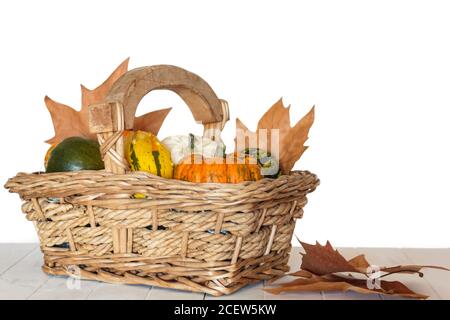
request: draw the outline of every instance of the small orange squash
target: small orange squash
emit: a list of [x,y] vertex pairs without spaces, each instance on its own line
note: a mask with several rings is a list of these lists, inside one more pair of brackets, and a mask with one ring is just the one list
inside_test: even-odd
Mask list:
[[224,157],[206,158],[197,154],[193,154],[186,157],[175,166],[174,177],[176,179],[199,183],[239,183],[245,181],[256,181],[262,178],[260,171],[261,169],[256,161],[257,160],[247,156],[241,157],[235,154],[231,154]]

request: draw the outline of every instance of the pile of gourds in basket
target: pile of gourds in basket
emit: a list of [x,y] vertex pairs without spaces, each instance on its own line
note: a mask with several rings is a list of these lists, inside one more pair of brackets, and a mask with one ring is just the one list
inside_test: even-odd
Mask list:
[[[209,85],[197,75],[175,66],[160,65],[127,70],[129,60],[125,60],[102,85],[92,91],[82,86],[82,109],[78,111],[45,97],[55,127],[55,137],[47,141],[51,145],[45,157],[45,172],[21,173],[8,180],[5,187],[23,199],[22,212],[35,224],[44,258],[43,270],[49,274],[62,275],[76,274],[82,278],[117,283],[153,285],[216,295],[229,294],[249,283],[281,277],[288,269],[287,265],[296,218],[302,218],[307,194],[315,190],[320,180],[309,171],[292,171],[293,166],[306,149],[304,145],[314,118],[314,108],[294,126],[290,126],[289,110],[279,100],[259,120],[256,132],[251,132],[237,118],[236,127],[235,151],[229,154],[219,135],[229,117],[228,104],[217,97]],[[204,125],[203,137],[190,134],[160,138],[156,135],[170,109],[157,110],[135,118],[135,111],[141,99],[151,90],[171,89],[184,100],[196,120]]]

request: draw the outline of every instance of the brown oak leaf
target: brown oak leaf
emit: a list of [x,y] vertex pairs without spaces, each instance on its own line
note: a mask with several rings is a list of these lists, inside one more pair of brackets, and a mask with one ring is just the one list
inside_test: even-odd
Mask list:
[[91,90],[86,88],[85,86],[81,84],[82,100],[82,110],[88,106],[94,104],[102,103],[104,99],[113,85],[122,75],[128,71],[129,58],[127,58],[119,65],[103,83],[94,89]]
[[[361,254],[347,261],[338,251],[334,249],[328,240],[324,247],[317,242],[315,245],[308,244],[298,240],[301,244],[305,251],[305,253],[300,253],[303,255],[301,269],[306,270],[318,275],[325,275],[340,272],[352,272],[367,275],[368,269],[371,265],[366,259],[365,255]],[[397,266],[385,266],[379,267],[380,271],[383,272],[383,277],[396,273],[415,273],[423,276],[421,269],[428,268],[450,271],[450,269],[441,266],[425,265],[399,265]]]
[[398,273],[417,274],[421,277],[423,277],[423,273],[420,271],[425,268],[437,269],[446,271],[450,271],[450,269],[445,267],[429,265],[398,265],[400,266],[386,267],[382,267],[381,266],[380,271],[386,273],[381,276],[384,277],[393,274]]
[[[81,92],[82,94],[80,111],[77,111],[70,107],[61,103],[55,101],[46,96],[44,100],[52,118],[55,133],[54,137],[45,142],[51,144],[57,143],[68,137],[75,136],[83,136],[92,139],[96,139],[96,135],[90,132],[88,124],[88,109],[89,105],[101,103],[104,99],[113,85],[128,69],[129,57],[121,63],[101,85],[96,88],[91,90],[81,84]],[[148,131],[156,135],[171,108],[167,108],[147,113],[139,117],[135,117],[134,129],[139,130]]]
[[[299,241],[306,252],[302,254],[302,261],[300,270],[289,274],[299,278],[290,282],[281,284],[277,287],[267,288],[265,290],[272,293],[277,294],[284,292],[295,291],[353,291],[361,293],[376,293],[422,299],[428,298],[427,296],[410,290],[407,286],[398,281],[388,281],[381,278],[399,273],[404,273],[408,274],[415,273],[422,277],[423,275],[421,271],[424,268],[430,268],[450,271],[450,269],[444,267],[428,265],[402,265],[391,267],[378,267],[368,268],[372,266],[367,260],[365,255],[361,254],[347,261],[338,251],[334,249],[329,241],[323,246],[318,243],[312,245]],[[379,271],[379,273],[373,274],[370,270]],[[376,280],[374,276],[380,277]]]
[[321,246],[317,241],[315,245],[308,244],[303,242],[300,242],[305,251],[302,255],[303,256],[302,260],[301,269],[309,271],[317,275],[323,275],[341,272],[359,272],[356,266],[345,259],[338,251],[334,249],[329,241],[327,241],[325,246]]
[[[279,165],[280,169],[283,174],[288,174],[294,166],[296,162],[308,147],[304,145],[308,137],[309,131],[314,121],[314,112],[315,108],[314,105],[307,114],[292,127],[290,124],[290,106],[285,108],[281,98],[261,117],[258,123],[256,132],[252,132],[238,119],[236,119],[236,144],[239,141],[245,142],[246,147],[251,146],[249,137],[253,136],[254,141],[258,143],[258,147],[265,146],[261,149],[272,150],[272,138],[274,143],[278,143],[279,159]],[[276,136],[272,137],[274,133],[273,129],[278,129],[278,142]],[[263,130],[266,130],[265,135]]]
[[357,270],[361,272],[365,273],[368,267],[370,267],[370,265],[366,258],[364,254],[361,254],[349,260],[348,263],[351,265]]
[[166,117],[171,110],[171,108],[166,108],[164,109],[156,110],[134,118],[133,130],[140,130],[150,132],[155,135],[157,135]]
[[273,288],[265,288],[264,290],[273,294],[279,294],[283,292],[299,292],[312,291],[316,292],[339,291],[345,292],[350,291],[366,294],[379,294],[399,296],[420,299],[425,299],[429,296],[414,292],[402,283],[398,281],[394,281],[380,280],[379,287],[380,288],[374,287],[370,289],[365,279],[354,279],[350,277],[345,277],[333,275],[327,275],[323,276],[312,276],[309,278],[300,278]]

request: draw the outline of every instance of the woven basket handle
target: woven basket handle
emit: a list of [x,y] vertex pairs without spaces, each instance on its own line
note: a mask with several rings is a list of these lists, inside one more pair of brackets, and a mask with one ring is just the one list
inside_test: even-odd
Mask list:
[[201,122],[204,127],[204,136],[220,142],[220,134],[225,124],[229,119],[229,113],[226,101],[219,99],[207,82],[195,74],[176,66],[164,65],[156,65],[130,70],[116,81],[105,99],[105,103],[89,106],[89,123],[90,131],[97,134],[105,164],[105,169],[115,173],[122,173],[127,170],[128,165],[124,158],[123,149],[123,129],[133,129],[136,109],[142,98],[151,91],[165,89],[170,90],[178,94],[189,107],[196,121]]

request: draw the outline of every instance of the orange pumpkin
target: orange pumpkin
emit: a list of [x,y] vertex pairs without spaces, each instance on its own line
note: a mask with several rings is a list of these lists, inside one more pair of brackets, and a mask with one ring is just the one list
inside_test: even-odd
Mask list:
[[176,179],[199,183],[237,183],[245,181],[255,181],[262,178],[260,171],[261,169],[254,158],[251,162],[249,156],[240,157],[235,154],[226,155],[226,158],[205,158],[198,154],[194,154],[186,157],[178,163],[175,168],[174,177]]

